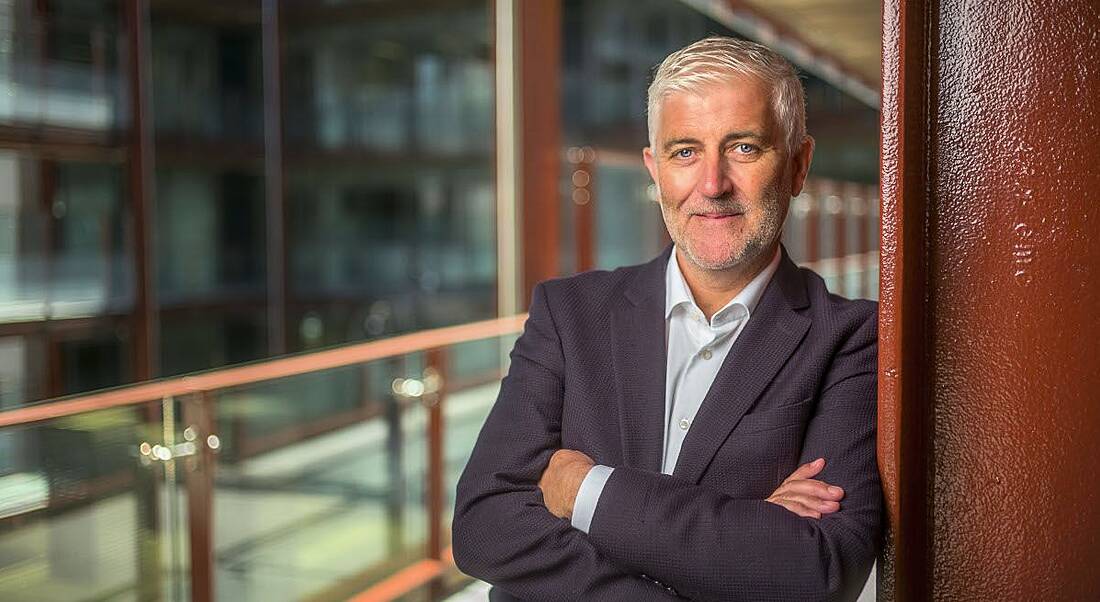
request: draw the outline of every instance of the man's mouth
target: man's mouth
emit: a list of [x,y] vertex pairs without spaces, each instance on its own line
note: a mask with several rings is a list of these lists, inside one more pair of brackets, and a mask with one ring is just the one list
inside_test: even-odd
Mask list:
[[710,220],[724,220],[731,219],[739,216],[743,214],[739,213],[697,213],[692,215],[697,217],[701,217]]

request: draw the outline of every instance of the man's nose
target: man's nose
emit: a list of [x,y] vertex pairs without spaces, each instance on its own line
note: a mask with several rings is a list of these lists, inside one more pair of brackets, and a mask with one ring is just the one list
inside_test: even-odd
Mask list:
[[698,187],[699,193],[706,197],[715,198],[727,196],[732,190],[732,184],[725,159],[721,153],[708,153],[703,163],[703,169]]

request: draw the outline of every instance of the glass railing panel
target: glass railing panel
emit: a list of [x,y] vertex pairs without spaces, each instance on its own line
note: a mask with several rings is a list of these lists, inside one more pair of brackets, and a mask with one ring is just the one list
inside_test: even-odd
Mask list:
[[416,454],[410,447],[421,418],[417,407],[399,403],[392,394],[378,395],[372,380],[396,373],[398,361],[388,359],[363,366],[344,367],[220,392],[214,413],[226,445],[219,458],[213,497],[214,530],[213,545],[217,599],[244,600],[297,599],[326,593],[342,581],[355,579],[365,570],[389,561],[410,562],[422,555],[423,528],[417,530],[408,515],[423,516],[423,506],[408,492]]
[[[153,446],[163,442],[162,402],[156,401],[0,429],[0,552],[0,600],[52,601],[186,599],[186,548],[183,495],[165,478],[187,469],[184,461],[167,470],[164,462],[154,458]],[[142,442],[149,443],[146,456],[140,452]]]
[[[448,545],[453,489],[499,386],[502,367],[515,336],[488,339],[217,391],[210,394],[217,432],[221,440],[211,505],[213,520],[212,553],[216,599],[237,601],[283,599],[341,600],[377,585],[404,568],[431,557],[433,521],[439,526],[434,544],[441,550]],[[409,599],[436,599],[458,575],[456,570],[409,593]],[[442,447],[441,462],[432,463],[434,436]],[[432,495],[440,495],[438,517],[432,514]]]
[[404,341],[342,348],[87,395],[0,409],[0,501],[0,600],[343,600],[362,593],[390,592],[404,600],[439,600],[470,581],[449,562],[449,531],[456,484],[496,395],[520,322],[470,324],[465,331],[424,332]]

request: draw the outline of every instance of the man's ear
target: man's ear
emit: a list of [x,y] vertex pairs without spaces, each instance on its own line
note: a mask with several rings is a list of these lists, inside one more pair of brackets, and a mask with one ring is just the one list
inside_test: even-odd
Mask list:
[[656,159],[652,151],[651,147],[645,147],[642,152],[643,156],[643,161],[655,185],[659,185],[657,170]]
[[810,166],[815,146],[815,142],[812,136],[807,135],[800,146],[791,157],[792,169],[791,195],[796,196],[800,194],[804,185]]

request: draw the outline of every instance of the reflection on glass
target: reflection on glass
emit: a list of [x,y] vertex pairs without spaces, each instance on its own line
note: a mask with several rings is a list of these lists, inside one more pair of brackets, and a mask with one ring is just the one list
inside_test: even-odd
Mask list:
[[341,8],[311,11],[300,10],[302,18],[293,20],[286,41],[288,102],[287,138],[310,147],[335,150],[362,149],[397,152],[397,158],[413,159],[416,152],[428,157],[444,155],[465,156],[488,153],[492,147],[493,70],[490,55],[488,15],[484,3],[468,1],[437,5],[418,11],[355,13],[348,9],[370,3],[344,3],[343,9],[350,17],[341,19]]
[[445,427],[443,479],[445,513],[440,525],[449,526],[454,486],[497,392],[506,351],[514,340],[513,336],[462,344],[445,350],[445,397],[412,397],[408,394],[431,389],[427,356],[414,354],[224,391],[217,397],[217,423],[223,442],[214,497],[215,535],[214,542],[217,598],[242,601],[296,598],[342,599],[363,590],[425,556],[428,533],[428,407],[424,402],[441,403]]
[[[278,2],[277,55],[265,57],[263,5],[259,0],[149,2],[147,57],[128,57],[131,16],[117,0],[0,1],[0,150],[0,173],[0,325],[27,324],[0,332],[21,373],[0,374],[0,397],[7,405],[90,386],[215,367],[283,351],[298,351],[491,317],[496,314],[495,203],[492,169],[494,98],[490,5],[477,0],[454,2]],[[150,148],[136,148],[131,91],[138,85],[134,59],[142,59],[148,103],[145,125],[153,130]],[[98,366],[80,359],[93,347],[122,363]],[[271,233],[272,210],[280,211],[286,228]],[[265,123],[281,124],[281,141],[265,130]],[[153,373],[138,373],[143,359],[152,356]],[[68,364],[102,372],[74,376]],[[55,330],[32,325],[76,319]],[[265,86],[264,74],[278,74],[278,86]],[[139,152],[144,170],[131,171]],[[145,328],[146,312],[152,312],[153,327]],[[45,332],[64,331],[63,341]]]
[[257,301],[264,293],[264,212],[260,177],[234,172],[214,172],[193,168],[165,168],[158,170],[157,210],[158,284],[161,305],[171,307],[188,302],[218,300],[223,302],[246,299]]
[[[428,353],[415,353],[210,392],[104,410],[0,430],[0,599],[52,602],[112,599],[189,599],[192,557],[211,559],[215,599],[239,602],[293,599],[342,600],[363,591],[428,556],[429,532],[438,527],[442,547],[448,546],[454,487],[496,396],[515,334],[462,343]],[[414,590],[407,599],[439,599],[466,579],[450,568],[439,584]],[[432,420],[442,420],[441,463],[432,461]],[[430,515],[432,483],[438,483],[442,514]],[[209,524],[210,536],[191,539],[190,532]]]
[[[426,327],[492,317],[494,308],[495,257],[492,188],[488,169],[420,168],[411,165],[382,172],[329,169],[322,175],[302,174],[292,179],[292,243],[295,249],[291,267],[293,291],[315,317],[323,321],[323,336],[312,342],[304,330],[302,341],[310,347]],[[366,300],[364,305],[348,307],[347,298]]]
[[606,165],[600,164],[595,175],[596,190],[597,248],[597,268],[610,269],[642,261],[662,246],[664,225],[658,204],[651,200],[649,189],[652,182],[639,157],[636,164],[626,163]]
[[261,143],[263,131],[263,96],[261,31],[258,0],[254,2],[234,2],[248,18],[245,22],[233,19],[219,20],[215,2],[198,2],[209,5],[201,12],[188,11],[184,5],[172,3],[154,3],[151,15],[151,55],[155,126],[160,144],[215,142]]
[[0,323],[81,317],[129,310],[133,296],[132,266],[125,258],[127,212],[124,207],[120,167],[114,165],[52,161],[17,152],[0,151]]
[[105,599],[161,599],[165,588],[177,588],[164,569],[171,565],[170,554],[179,547],[171,540],[184,534],[167,530],[162,513],[166,500],[157,498],[155,481],[164,474],[138,461],[137,444],[158,432],[157,403],[87,413],[23,427],[11,427],[0,430],[0,474],[0,599],[53,602]]
[[294,143],[287,166],[291,289],[291,349],[310,349],[347,341],[491,317],[495,314],[495,235],[492,148],[493,93],[488,14],[484,3],[462,2],[409,13],[354,12],[366,4],[350,2],[332,8],[332,15],[303,10],[286,34],[287,138]]
[[100,130],[117,128],[121,111],[121,81],[119,77],[119,24],[117,3],[110,1],[54,0],[48,3],[0,0],[0,123]]
[[167,376],[183,374],[259,359],[266,355],[266,322],[264,313],[256,310],[250,311],[248,307],[200,308],[180,308],[161,311],[161,373]]
[[160,373],[173,375],[256,359],[267,355],[267,265],[263,135],[264,100],[263,81],[262,32],[259,1],[190,4],[170,1],[152,3],[150,14],[151,82],[156,134],[155,204],[156,285],[158,302]]

